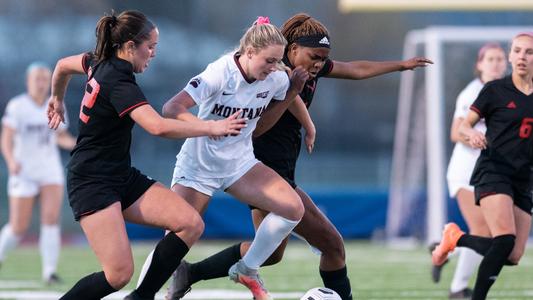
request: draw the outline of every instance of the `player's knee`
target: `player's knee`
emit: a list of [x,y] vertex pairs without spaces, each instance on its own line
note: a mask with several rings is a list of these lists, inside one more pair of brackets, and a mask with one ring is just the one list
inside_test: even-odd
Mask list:
[[324,236],[324,240],[318,248],[323,254],[333,257],[339,258],[343,260],[345,259],[345,252],[344,243],[342,238],[338,232],[334,232],[326,235],[321,235]]
[[288,210],[288,214],[287,218],[294,221],[300,221],[303,217],[305,210],[304,206],[300,198],[299,197],[294,199],[295,200],[290,203],[290,206]]
[[509,234],[504,234],[506,235],[502,235],[494,237],[492,247],[492,251],[495,251],[500,255],[508,259],[511,255],[515,246],[515,235]]
[[203,232],[205,227],[205,225],[202,219],[198,213],[195,212],[187,217],[187,221],[182,221],[181,224],[176,224],[172,231],[177,232],[181,231],[187,235],[193,242],[199,239]]
[[112,287],[118,290],[122,288],[127,285],[130,281],[133,275],[134,271],[133,263],[126,263],[115,266],[107,271],[106,271],[105,275],[108,282]]
[[524,250],[516,249],[514,249],[507,259],[506,265],[510,266],[514,266],[518,265],[524,253]]

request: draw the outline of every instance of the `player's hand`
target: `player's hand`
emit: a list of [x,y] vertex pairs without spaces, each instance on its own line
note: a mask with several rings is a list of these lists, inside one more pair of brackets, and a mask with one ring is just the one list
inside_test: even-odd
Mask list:
[[408,70],[412,70],[419,67],[425,67],[429,65],[429,64],[433,64],[433,61],[430,60],[424,57],[417,57],[407,60],[403,61],[401,64],[401,71]]
[[306,146],[307,151],[310,155],[313,151],[316,137],[316,130],[314,124],[313,124],[312,128],[306,131],[304,139]]
[[238,110],[238,111],[234,113],[226,119],[214,121],[211,126],[211,134],[208,136],[214,139],[220,137],[230,135],[235,136],[240,134],[241,129],[246,127],[247,118],[238,118],[239,115],[242,114],[242,110]]
[[52,97],[49,102],[47,110],[48,123],[49,127],[50,128],[55,130],[59,127],[60,123],[64,123],[64,112],[65,112],[64,108],[63,101],[62,101],[55,97]]
[[10,160],[12,161],[7,162],[7,164],[9,175],[16,175],[20,172],[21,168],[21,164],[14,160]]
[[486,138],[484,134],[476,130],[472,130],[467,139],[469,144],[472,148],[479,149],[486,149],[487,145],[487,143]]
[[293,89],[299,94],[302,90],[306,82],[309,78],[309,74],[308,73],[305,69],[300,66],[298,66],[290,72],[290,84],[291,82],[290,88]]

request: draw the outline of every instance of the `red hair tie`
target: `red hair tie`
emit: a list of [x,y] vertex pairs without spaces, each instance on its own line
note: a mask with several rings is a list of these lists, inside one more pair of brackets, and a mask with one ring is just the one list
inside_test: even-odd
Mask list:
[[259,16],[256,21],[257,26],[258,25],[265,24],[270,24],[270,22],[269,17],[267,17]]

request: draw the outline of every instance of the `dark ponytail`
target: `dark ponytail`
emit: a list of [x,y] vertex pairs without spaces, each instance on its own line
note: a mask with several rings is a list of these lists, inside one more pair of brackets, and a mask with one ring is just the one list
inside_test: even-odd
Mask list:
[[131,40],[137,45],[148,39],[150,32],[156,27],[143,13],[136,11],[125,11],[118,15],[117,17],[113,10],[110,15],[103,16],[97,23],[95,32],[96,34],[96,46],[94,52],[95,58],[98,63],[115,55],[116,51],[121,48],[123,44]]

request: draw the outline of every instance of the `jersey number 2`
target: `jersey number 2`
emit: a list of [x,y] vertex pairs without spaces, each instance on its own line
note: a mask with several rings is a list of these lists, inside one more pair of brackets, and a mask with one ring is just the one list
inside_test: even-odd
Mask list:
[[93,78],[86,84],[86,86],[85,93],[81,104],[79,118],[86,124],[87,124],[90,118],[88,115],[83,112],[83,108],[86,107],[87,109],[91,109],[93,107],[100,89],[100,86],[98,82]]
[[527,138],[531,135],[533,127],[532,125],[533,123],[533,118],[524,118],[520,127],[519,134],[520,138]]

